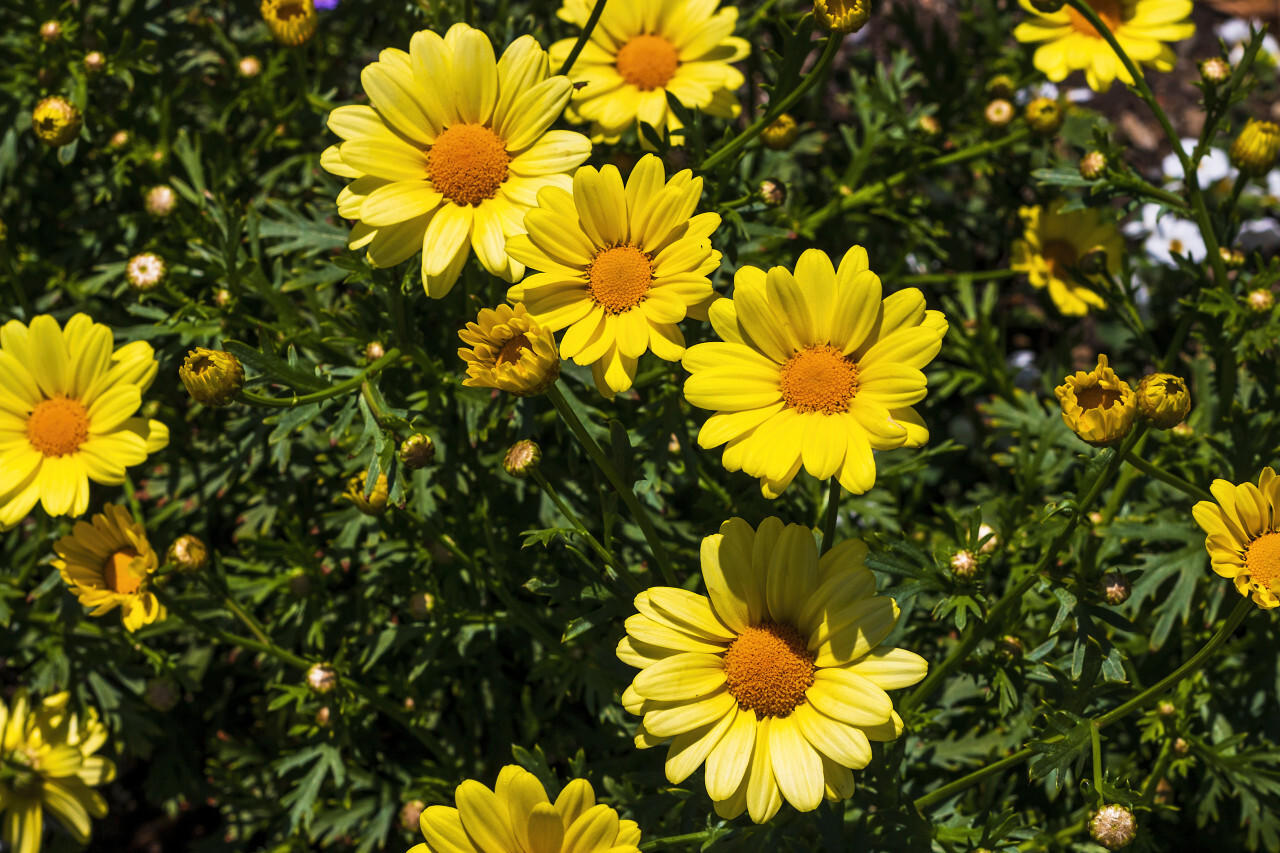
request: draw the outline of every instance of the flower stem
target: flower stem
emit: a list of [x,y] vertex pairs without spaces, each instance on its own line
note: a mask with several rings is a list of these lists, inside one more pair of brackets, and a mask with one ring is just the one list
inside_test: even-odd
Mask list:
[[1126,460],[1134,468],[1151,477],[1167,484],[1185,493],[1197,501],[1214,501],[1213,495],[1196,485],[1150,462],[1135,454],[1131,454]]
[[629,484],[624,481],[615,467],[588,432],[559,389],[558,384],[550,387],[546,393],[560,416],[610,483],[631,512],[647,541],[665,583],[671,586],[678,586],[665,545],[653,525],[647,510],[637,497]]
[[839,513],[839,505],[843,490],[837,478],[834,474],[829,481],[828,499],[822,526],[822,533],[821,554],[825,555],[833,546],[835,529]]
[[1127,189],[1138,195],[1147,197],[1183,211],[1187,210],[1188,206],[1186,200],[1175,194],[1159,188],[1132,174],[1125,173],[1114,177],[1111,182],[1119,188]]
[[608,0],[597,0],[584,26],[567,57],[557,73],[559,75],[567,75],[573,66],[589,39],[600,18]]
[[644,590],[640,583],[625,568],[618,566],[614,555],[590,533],[580,519],[564,502],[550,483],[540,471],[534,470],[532,476],[545,493],[552,501],[563,516],[568,520],[580,537],[584,539],[601,558],[606,566],[613,569],[613,574],[622,578],[635,594]]
[[639,849],[646,853],[675,845],[703,841],[707,839],[711,833],[710,829],[697,832],[651,840],[639,845]]
[[318,402],[338,396],[361,385],[368,378],[376,374],[400,358],[400,350],[393,347],[380,358],[355,375],[324,390],[304,395],[287,398],[278,398],[265,396],[249,391],[240,391],[238,397],[241,401],[255,406],[273,408],[292,408]]

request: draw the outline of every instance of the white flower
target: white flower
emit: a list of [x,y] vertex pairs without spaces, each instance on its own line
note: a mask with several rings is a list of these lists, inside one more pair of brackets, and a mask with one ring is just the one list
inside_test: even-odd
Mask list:
[[[1260,31],[1264,23],[1256,19],[1247,21],[1243,19],[1235,18],[1226,21],[1215,28],[1217,35],[1229,47],[1228,60],[1233,67],[1243,59],[1245,47],[1251,39],[1250,28]],[[1269,64],[1274,68],[1280,65],[1280,44],[1269,34],[1264,36],[1261,48],[1255,61],[1265,66]]]
[[1206,247],[1198,227],[1194,222],[1170,215],[1160,216],[1161,206],[1154,204],[1147,204],[1142,207],[1141,222],[1131,222],[1123,227],[1125,235],[1139,237],[1145,235],[1143,248],[1151,258],[1164,266],[1177,267],[1172,255],[1179,254],[1192,261],[1200,261],[1206,257]]
[[[1235,178],[1237,170],[1230,165],[1228,154],[1220,149],[1210,148],[1201,159],[1196,170],[1198,183],[1203,189],[1227,177]],[[1162,160],[1161,167],[1163,173],[1171,185],[1179,184],[1184,175],[1182,165],[1176,153],[1171,153]],[[1198,141],[1194,138],[1183,138],[1181,141],[1183,150],[1190,157]]]
[[[1034,99],[1039,98],[1059,99],[1060,91],[1056,85],[1050,82],[1045,81],[1019,90],[1014,94],[1014,101],[1019,106],[1024,106]],[[1069,103],[1083,103],[1089,101],[1093,96],[1093,91],[1087,87],[1081,87],[1068,89],[1065,97]]]

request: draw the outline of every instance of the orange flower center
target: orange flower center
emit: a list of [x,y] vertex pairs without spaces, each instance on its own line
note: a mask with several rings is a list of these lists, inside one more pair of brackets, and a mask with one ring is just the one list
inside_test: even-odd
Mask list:
[[106,561],[103,567],[103,576],[106,587],[114,592],[127,595],[136,592],[142,584],[142,579],[133,574],[129,569],[130,562],[139,556],[138,552],[132,548],[124,548],[113,553]]
[[1280,580],[1280,533],[1269,532],[1250,542],[1245,552],[1245,567],[1251,579],[1267,589],[1272,589],[1274,584]]
[[518,362],[522,351],[526,349],[532,349],[532,345],[524,334],[518,334],[503,345],[496,360],[496,364],[512,363],[513,364]]
[[827,345],[810,345],[793,356],[782,366],[779,389],[787,406],[803,413],[818,412],[829,415],[846,412],[858,389],[858,366],[837,348]]
[[785,717],[806,701],[805,694],[814,681],[814,655],[809,651],[796,628],[767,622],[746,629],[729,645],[724,658],[724,668],[729,692],[742,708],[755,710],[761,716]]
[[490,128],[475,124],[455,124],[442,132],[427,154],[427,173],[434,187],[448,199],[458,205],[476,205],[495,196],[500,186],[507,180],[510,157],[503,141]]
[[[1114,33],[1121,24],[1128,19],[1122,0],[1088,0],[1088,4],[1107,27]],[[1085,35],[1101,38],[1097,30],[1078,12],[1073,8],[1067,5],[1071,26],[1077,31]]]
[[1083,410],[1094,409],[1107,409],[1122,398],[1121,391],[1114,389],[1105,389],[1097,385],[1076,391],[1077,402]]
[[676,47],[664,37],[655,35],[640,35],[633,38],[620,48],[615,59],[617,70],[627,83],[633,84],[644,92],[664,87],[675,74],[680,64]]
[[1078,255],[1074,246],[1069,241],[1054,239],[1045,242],[1041,253],[1045,260],[1051,276],[1066,281],[1069,277],[1066,269],[1077,266]]
[[89,420],[86,409],[78,400],[62,396],[58,396],[44,400],[37,404],[27,421],[27,437],[32,446],[47,457],[63,456],[75,452],[88,438]]
[[610,314],[624,313],[642,303],[653,281],[653,270],[649,257],[637,248],[629,245],[621,245],[601,251],[587,268],[590,296]]

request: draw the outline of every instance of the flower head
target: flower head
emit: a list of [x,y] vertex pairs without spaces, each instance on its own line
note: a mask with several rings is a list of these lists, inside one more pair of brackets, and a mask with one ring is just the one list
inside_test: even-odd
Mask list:
[[171,544],[166,554],[167,561],[175,567],[178,571],[186,573],[196,573],[207,567],[209,554],[208,549],[203,540],[191,534],[183,534],[176,538]]
[[346,490],[343,497],[355,505],[363,514],[371,516],[379,516],[385,512],[389,497],[389,486],[386,474],[379,474],[374,483],[372,491],[366,496],[365,491],[367,475],[357,474],[348,479]]
[[53,147],[59,147],[70,143],[78,136],[82,123],[82,116],[79,110],[65,98],[60,96],[50,96],[39,101],[32,112],[32,129],[41,142]]
[[1191,400],[1186,384],[1181,378],[1163,373],[1145,375],[1140,382],[1136,393],[1139,412],[1155,427],[1162,430],[1170,429],[1184,421],[1190,410]]
[[704,182],[686,169],[666,180],[661,159],[648,154],[637,163],[624,186],[619,170],[610,165],[600,170],[584,166],[573,175],[572,195],[555,187],[539,192],[538,206],[525,217],[528,233],[512,237],[506,245],[510,255],[538,272],[509,289],[507,298],[524,304],[532,318],[554,331],[568,327],[560,342],[561,355],[591,368],[597,389],[608,398],[632,387],[639,357],[651,349],[660,358],[673,362],[684,355],[684,338],[677,324],[687,316],[705,320],[706,305],[715,296],[708,275],[720,266],[721,254],[711,247],[710,236],[722,221],[717,213],[695,214]]
[[621,820],[613,808],[597,803],[591,784],[583,778],[570,781],[553,801],[537,778],[522,768],[511,764],[500,771],[493,790],[475,780],[466,780],[456,790],[456,808],[437,805],[427,807],[418,822],[426,842],[413,848],[412,853],[519,853],[523,851],[572,851],[576,853],[637,853],[641,835],[638,825],[632,820]]
[[51,43],[60,39],[63,34],[63,28],[60,22],[56,20],[50,20],[45,22],[40,26],[39,31],[42,40],[47,43]]
[[146,193],[143,206],[150,215],[162,218],[171,214],[176,206],[177,198],[173,189],[167,185],[162,184],[151,187]]
[[1012,120],[1015,114],[1013,104],[1006,99],[998,98],[989,102],[984,110],[983,117],[988,126],[997,129],[1007,126]]
[[[1131,86],[1134,81],[1110,46],[1088,20],[1073,8],[1065,7],[1053,12],[1038,12],[1030,0],[1020,0],[1021,6],[1033,16],[1014,30],[1015,39],[1025,43],[1044,42],[1035,50],[1034,66],[1054,82],[1061,82],[1071,71],[1084,70],[1090,89],[1106,92],[1116,78]],[[1168,44],[1192,37],[1196,26],[1188,20],[1193,5],[1191,0],[1088,0],[1088,4],[1132,58],[1159,71],[1169,71],[1175,66],[1176,56]]]
[[518,479],[526,478],[536,471],[541,461],[542,455],[539,445],[531,440],[526,439],[517,442],[511,446],[505,455],[502,465],[507,474]]
[[1108,573],[1102,577],[1099,583],[1099,592],[1107,603],[1114,606],[1118,606],[1128,600],[1132,591],[1132,584],[1122,572],[1117,571]]
[[517,303],[514,308],[503,304],[494,309],[481,309],[475,323],[469,323],[458,335],[470,348],[459,348],[458,354],[467,364],[468,377],[463,384],[472,387],[496,388],[520,396],[533,396],[542,393],[557,380],[560,370],[560,359],[552,331],[530,317],[524,305]]
[[[667,0],[632,0],[607,4],[585,47],[568,74],[575,84],[584,84],[575,94],[568,115],[574,121],[591,122],[592,140],[613,142],[639,121],[661,131],[675,132],[684,126],[667,104],[670,95],[687,108],[722,118],[736,118],[742,109],[734,93],[744,82],[743,74],[731,64],[745,58],[751,50],[748,41],[732,36],[739,15],[736,5],[717,10],[719,0],[695,3],[672,3]],[[577,27],[585,26],[596,0],[564,0],[557,17]],[[559,64],[566,60],[577,38],[567,38],[550,47],[552,62]],[[675,135],[671,143],[679,145],[684,137]],[[641,133],[642,146],[651,144]]]
[[971,551],[962,549],[953,553],[949,560],[949,566],[954,576],[962,580],[969,580],[977,574],[978,562],[976,557]]
[[[1120,234],[1113,224],[1102,222],[1096,209],[1086,209],[1062,213],[1063,201],[1056,201],[1047,209],[1038,206],[1021,208],[1019,214],[1025,227],[1022,238],[1014,242],[1011,269],[1025,272],[1035,288],[1047,288],[1054,303],[1063,314],[1078,317],[1087,313],[1090,307],[1105,308],[1105,300],[1091,289],[1078,283],[1070,271],[1074,269],[1078,276],[1081,257],[1096,247],[1106,252],[1106,268],[1114,274],[1119,271],[1119,259],[1123,253],[1124,244]],[[1096,276],[1084,276],[1088,280],[1096,280]]]
[[402,444],[399,451],[399,459],[406,469],[410,471],[422,469],[429,465],[434,461],[436,454],[436,448],[431,436],[421,433],[416,433],[409,436]]
[[126,468],[137,465],[168,445],[169,429],[157,421],[135,416],[158,368],[151,345],[143,341],[132,342],[113,352],[112,330],[78,313],[62,329],[50,315],[35,316],[29,327],[15,320],[0,327],[0,530],[21,522],[39,500],[48,514],[80,516],[89,508],[89,479],[109,486],[124,482]]
[[331,665],[318,663],[310,666],[307,671],[305,676],[308,687],[316,693],[322,695],[332,691],[339,685],[339,678],[337,673]]
[[1224,479],[1215,480],[1210,490],[1217,502],[1201,501],[1193,507],[1195,521],[1207,532],[1206,546],[1214,573],[1232,580],[1241,595],[1250,596],[1261,609],[1274,609],[1280,604],[1280,482],[1271,466],[1261,472],[1257,487],[1251,483],[1236,485]]
[[875,595],[875,578],[864,562],[868,549],[859,539],[842,542],[820,558],[811,529],[769,517],[756,529],[736,517],[702,541],[701,560],[708,596],[670,587],[655,587],[635,597],[638,614],[626,619],[627,636],[618,643],[618,658],[641,670],[622,696],[625,709],[644,718],[634,740],[641,749],[671,741],[666,763],[667,779],[678,785],[705,762],[705,785],[719,815],[732,819],[746,810],[757,824],[773,817],[784,799],[801,811],[813,811],[824,799],[845,799],[853,793],[853,770],[865,767],[872,758],[870,742],[893,740],[903,728],[886,690],[909,686],[924,677],[928,664],[913,652],[879,645],[894,627],[899,611],[893,599]]
[[86,70],[90,73],[97,73],[102,71],[106,66],[106,57],[99,51],[91,51],[84,56],[83,61]]
[[228,352],[197,347],[186,356],[178,373],[186,389],[197,402],[210,407],[221,407],[229,404],[243,387],[245,376],[243,367],[237,357]]
[[164,261],[157,255],[151,252],[143,252],[131,257],[126,264],[125,273],[127,282],[132,289],[139,292],[149,292],[160,286],[165,280],[167,273],[167,267]]
[[1119,442],[1128,434],[1136,418],[1138,410],[1136,396],[1127,383],[1119,379],[1109,366],[1107,355],[1099,354],[1096,368],[1088,372],[1079,371],[1072,376],[1065,377],[1064,384],[1054,390],[1062,408],[1062,417],[1067,426],[1083,440],[1096,447],[1108,446]]
[[313,0],[262,0],[260,11],[269,31],[274,39],[281,44],[293,47],[299,46],[309,40],[316,31],[318,18]]
[[1275,166],[1280,155],[1280,127],[1272,122],[1251,119],[1240,132],[1230,149],[1230,162],[1244,174],[1251,177],[1260,177],[1266,174]]
[[1033,132],[1042,136],[1052,136],[1060,129],[1065,119],[1065,112],[1061,103],[1053,98],[1039,97],[1029,101],[1024,110],[1024,115]]
[[882,299],[881,279],[870,270],[866,249],[855,246],[846,253],[836,270],[826,253],[811,249],[801,254],[794,273],[780,266],[765,271],[748,265],[737,271],[733,298],[716,300],[708,313],[720,340],[689,348],[682,363],[691,374],[684,387],[685,396],[694,406],[715,411],[699,432],[698,443],[706,449],[726,445],[722,462],[729,471],[742,470],[759,480],[765,497],[779,496],[803,467],[817,479],[837,476],[844,489],[860,495],[874,486],[876,469],[872,451],[924,445],[929,433],[913,406],[927,395],[923,369],[939,351],[948,325],[940,311],[927,311],[921,291],[910,287]]
[[59,558],[52,563],[82,605],[92,609],[91,616],[101,616],[120,606],[124,626],[130,631],[165,618],[166,611],[150,590],[151,577],[158,567],[158,559],[146,536],[145,526],[135,522],[125,508],[115,504],[107,504],[102,514],[94,514],[91,523],[80,521],[75,524],[72,534],[59,539],[53,547]]
[[324,151],[320,164],[335,175],[355,179],[337,197],[338,212],[345,218],[357,220],[348,243],[353,250],[368,246],[369,261],[380,268],[394,266],[422,251],[422,282],[429,297],[441,298],[451,290],[473,248],[485,271],[513,283],[523,275],[524,266],[506,254],[506,239],[524,231],[524,218],[540,189],[550,186],[569,189],[571,171],[590,156],[591,144],[583,134],[549,129],[569,101],[573,87],[568,77],[551,75],[547,54],[530,35],[515,40],[497,61],[487,35],[462,23],[454,25],[443,38],[428,29],[413,35],[409,52],[388,48],[360,76],[371,104],[339,107],[329,115],[329,128],[344,141]]
[[1079,170],[1080,174],[1084,179],[1092,181],[1102,177],[1107,166],[1107,157],[1100,151],[1093,150],[1087,153],[1080,159]]
[[237,64],[237,72],[239,76],[246,78],[256,77],[261,72],[262,68],[261,61],[255,56],[250,55],[241,58]]
[[871,10],[870,0],[815,0],[813,9],[815,18],[820,26],[838,33],[856,33],[869,21]]
[[1119,850],[1131,843],[1136,836],[1137,829],[1134,814],[1127,808],[1117,803],[1104,806],[1093,813],[1089,823],[1091,837],[1098,843],[1109,850]]
[[799,127],[795,119],[790,114],[784,113],[773,122],[762,130],[760,136],[762,144],[771,150],[780,151],[790,148],[799,135]]

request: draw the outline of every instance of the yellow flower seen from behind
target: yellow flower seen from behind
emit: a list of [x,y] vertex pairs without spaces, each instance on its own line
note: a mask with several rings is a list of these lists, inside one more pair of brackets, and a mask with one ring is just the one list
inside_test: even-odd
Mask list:
[[91,609],[91,615],[97,618],[120,606],[124,626],[130,631],[165,618],[167,612],[150,589],[151,580],[160,563],[147,538],[145,527],[135,522],[124,507],[109,503],[102,514],[94,514],[91,523],[77,521],[71,535],[60,538],[53,547],[59,557],[52,563],[82,605]]
[[1272,122],[1250,119],[1241,131],[1230,148],[1230,161],[1243,173],[1252,177],[1260,177],[1267,174],[1276,164],[1280,156],[1280,126]]
[[1215,479],[1210,491],[1217,502],[1201,501],[1193,507],[1193,517],[1207,535],[1206,546],[1214,573],[1233,581],[1241,596],[1250,596],[1261,609],[1273,609],[1280,605],[1280,481],[1271,467],[1265,467],[1261,473],[1258,484],[1247,483],[1236,485],[1225,479]]
[[1132,428],[1138,412],[1137,398],[1128,384],[1119,378],[1109,366],[1107,355],[1099,354],[1096,368],[1090,372],[1079,371],[1065,378],[1064,384],[1055,388],[1055,394],[1060,403],[1064,422],[1081,439],[1097,448],[1119,443]]
[[[1089,87],[1096,91],[1107,91],[1116,78],[1129,85],[1133,79],[1108,43],[1085,17],[1068,5],[1052,13],[1037,12],[1030,0],[1019,0],[1020,6],[1032,16],[1014,30],[1015,39],[1025,43],[1039,43],[1033,58],[1034,66],[1054,82],[1062,82],[1072,71],[1084,70]],[[1119,44],[1136,65],[1149,65],[1165,73],[1175,66],[1176,57],[1169,44],[1189,38],[1195,33],[1195,25],[1188,20],[1193,6],[1192,0],[1087,0],[1088,4],[1112,33]]]
[[553,801],[535,775],[513,764],[502,768],[493,790],[475,780],[464,781],[455,791],[456,808],[433,805],[422,811],[419,823],[425,842],[412,847],[407,853],[583,853],[638,853],[642,834],[634,821],[620,819],[615,809],[597,802],[591,784],[582,778],[570,781]]
[[89,481],[114,486],[124,482],[126,468],[137,465],[168,444],[169,431],[161,422],[134,416],[142,403],[142,393],[153,383],[158,367],[151,344],[135,340],[113,352],[112,330],[78,313],[62,328],[51,315],[35,316],[29,327],[14,319],[0,328],[0,530],[16,525],[40,502],[48,514],[79,516],[88,511]]
[[[751,50],[748,41],[732,36],[739,15],[736,5],[717,10],[718,0],[703,2],[672,2],[668,0],[622,0],[608,4],[569,74],[575,84],[585,84],[575,95],[569,111],[570,119],[591,123],[593,140],[613,142],[638,122],[652,126],[660,133],[677,131],[684,126],[667,103],[668,92],[687,108],[722,118],[736,118],[742,109],[734,92],[744,83],[744,75],[730,64],[745,58]],[[596,0],[566,0],[556,15],[561,19],[580,28],[586,24]],[[562,64],[577,39],[569,38],[554,43],[550,50],[553,63]],[[679,145],[684,137],[677,135],[670,141]],[[642,145],[650,142],[641,134]]]
[[570,172],[590,156],[591,142],[578,132],[548,130],[567,105],[573,88],[568,77],[551,75],[547,54],[530,35],[515,40],[498,60],[485,33],[461,23],[452,26],[443,38],[428,29],[413,35],[409,52],[388,48],[360,76],[371,104],[340,107],[329,115],[329,128],[344,141],[324,151],[320,165],[336,175],[354,179],[337,197],[338,212],[345,218],[357,220],[348,243],[352,249],[367,247],[370,262],[379,267],[395,266],[421,251],[423,287],[431,298],[443,298],[453,287],[473,249],[486,272],[512,283],[523,275],[524,266],[506,255],[506,238],[524,231],[523,219],[542,187],[570,188]]
[[669,743],[666,777],[677,786],[705,763],[705,786],[718,814],[731,819],[746,811],[757,824],[770,819],[785,800],[801,811],[812,811],[823,801],[849,798],[855,785],[852,770],[864,768],[872,759],[871,741],[892,741],[903,731],[887,690],[913,685],[926,675],[927,661],[910,651],[880,645],[895,625],[900,611],[892,598],[876,595],[876,579],[865,563],[867,548],[859,539],[842,542],[820,558],[811,529],[769,517],[756,529],[735,517],[701,543],[701,565],[708,596],[670,587],[653,588],[635,597],[638,614],[626,619],[627,636],[617,645],[620,660],[641,670],[622,696],[625,709],[644,718],[634,739],[640,749]]
[[458,335],[470,348],[458,348],[458,354],[467,364],[466,386],[496,388],[520,396],[532,396],[542,393],[559,377],[560,361],[553,334],[529,316],[523,304],[501,305],[494,309],[481,309],[475,323],[469,323]]
[[313,0],[262,0],[260,11],[264,21],[273,38],[281,44],[296,47],[308,41],[316,33],[318,17]]
[[[1046,209],[1041,207],[1022,207],[1019,212],[1024,228],[1022,238],[1014,242],[1011,269],[1025,273],[1033,287],[1047,289],[1054,303],[1065,316],[1081,316],[1087,314],[1090,308],[1105,308],[1106,301],[1093,290],[1077,282],[1073,276],[1085,254],[1099,248],[1105,251],[1107,270],[1113,275],[1119,271],[1120,257],[1124,248],[1123,239],[1114,224],[1102,222],[1096,209],[1085,209],[1062,213],[1063,201],[1056,201]],[[1083,277],[1089,281],[1099,281],[1097,274]]]
[[639,357],[647,351],[672,362],[685,355],[684,338],[677,324],[688,316],[703,320],[714,293],[708,275],[719,267],[722,255],[711,247],[710,236],[722,221],[717,213],[695,214],[704,182],[686,169],[666,180],[661,159],[647,154],[634,168],[625,185],[616,167],[580,168],[573,177],[573,194],[551,187],[538,193],[538,206],[524,218],[528,233],[513,236],[506,245],[512,257],[538,271],[507,291],[508,300],[524,303],[532,318],[554,331],[568,328],[560,342],[561,355],[585,366],[590,364],[597,389],[608,398],[633,386]]
[[856,246],[846,253],[837,270],[824,252],[812,249],[801,254],[795,269],[742,267],[735,276],[733,298],[716,300],[708,314],[720,341],[698,344],[687,351],[682,364],[692,374],[684,386],[685,397],[695,406],[715,411],[699,432],[698,443],[708,449],[725,445],[723,463],[729,471],[741,470],[759,479],[764,497],[776,498],[803,468],[819,480],[837,476],[843,489],[860,494],[874,487],[876,472],[872,451],[924,445],[929,432],[913,406],[927,395],[923,369],[939,351],[948,324],[940,311],[927,310],[921,291],[910,287],[883,298],[880,278],[870,270],[866,249]]

